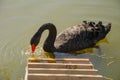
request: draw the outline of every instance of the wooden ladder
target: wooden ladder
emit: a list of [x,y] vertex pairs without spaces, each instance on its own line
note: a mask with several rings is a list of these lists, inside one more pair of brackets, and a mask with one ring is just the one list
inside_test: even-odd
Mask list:
[[32,60],[34,59],[29,58],[28,61],[26,69],[25,80],[103,80],[103,76],[99,75],[98,74],[98,70],[94,69],[93,64],[88,60],[90,59],[84,58],[63,58],[58,59],[44,58],[39,58]]

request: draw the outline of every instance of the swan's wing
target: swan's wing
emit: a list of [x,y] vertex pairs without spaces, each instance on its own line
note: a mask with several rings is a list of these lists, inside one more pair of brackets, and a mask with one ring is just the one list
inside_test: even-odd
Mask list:
[[86,31],[86,28],[82,26],[78,25],[68,28],[59,34],[58,35],[56,38],[54,45],[56,47],[56,51],[62,52],[66,52],[78,50],[85,48],[88,46],[90,46],[89,41],[87,41],[89,37],[90,34],[88,32],[90,31]]

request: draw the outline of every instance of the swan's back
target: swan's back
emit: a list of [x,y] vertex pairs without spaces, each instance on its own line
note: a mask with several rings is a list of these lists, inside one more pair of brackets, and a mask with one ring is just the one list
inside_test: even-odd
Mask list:
[[86,27],[81,25],[78,25],[68,28],[59,34],[58,35],[56,38],[54,45],[56,49],[55,51],[58,52],[69,52],[73,51],[80,50],[91,47],[93,47],[97,42],[105,37],[107,33],[101,32],[102,31],[95,32],[93,29],[93,27],[89,26]]
[[88,32],[87,34],[85,27],[78,25],[71,27],[65,30],[59,34],[58,35],[56,38],[55,43],[54,44],[57,50],[60,51],[58,50],[65,52],[76,50],[84,48],[85,47],[83,47],[87,40],[88,35],[87,37]]

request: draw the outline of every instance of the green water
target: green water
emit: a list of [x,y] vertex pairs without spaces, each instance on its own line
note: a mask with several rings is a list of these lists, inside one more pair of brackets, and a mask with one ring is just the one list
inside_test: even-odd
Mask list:
[[[28,57],[28,55],[23,53],[30,48],[30,47],[29,43],[30,39],[39,27],[41,25],[44,23],[51,22],[55,24],[57,28],[58,32],[58,33],[65,29],[65,28],[76,25],[76,24],[80,24],[83,20],[92,21],[98,22],[100,19],[104,23],[112,22],[112,27],[111,32],[107,35],[108,41],[109,39],[109,44],[103,44],[101,45],[102,51],[103,56],[101,57],[97,56],[97,51],[95,48],[94,54],[90,55],[87,54],[86,57],[89,57],[92,62],[95,66],[95,68],[99,70],[99,74],[113,79],[114,80],[120,80],[120,47],[120,43],[119,39],[120,39],[119,35],[120,27],[120,7],[119,5],[120,1],[118,0],[0,0],[0,80],[23,80],[25,72],[26,60]],[[44,41],[45,36],[43,34],[43,39]],[[42,44],[43,41],[41,43]]]

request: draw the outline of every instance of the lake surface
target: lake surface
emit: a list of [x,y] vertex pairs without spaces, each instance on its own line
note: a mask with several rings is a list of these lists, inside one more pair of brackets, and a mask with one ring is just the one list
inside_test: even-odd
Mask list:
[[[96,21],[94,22],[102,21],[106,24],[109,22],[113,23],[112,24],[112,28],[110,32],[107,36],[107,38],[109,42],[109,44],[102,44],[101,47],[102,52],[102,56],[98,56],[98,52],[95,48],[93,54],[85,54],[84,57],[89,57],[92,62],[95,66],[95,68],[99,70],[99,74],[103,75],[105,77],[112,78],[112,80],[120,80],[120,39],[120,33],[119,35],[120,27],[120,5],[119,7],[120,0],[0,0],[0,80],[23,80],[25,72],[26,60],[29,56],[29,55],[24,53],[29,50],[30,50],[30,46],[29,42],[31,38],[33,35],[41,25],[45,23],[50,22],[56,25],[58,32],[58,33],[65,29],[65,28],[79,24],[84,20],[91,21]],[[47,35],[47,33],[48,32],[44,33],[42,37],[42,41],[40,42],[41,46],[43,42]],[[81,57],[84,55],[79,55],[76,57]]]

